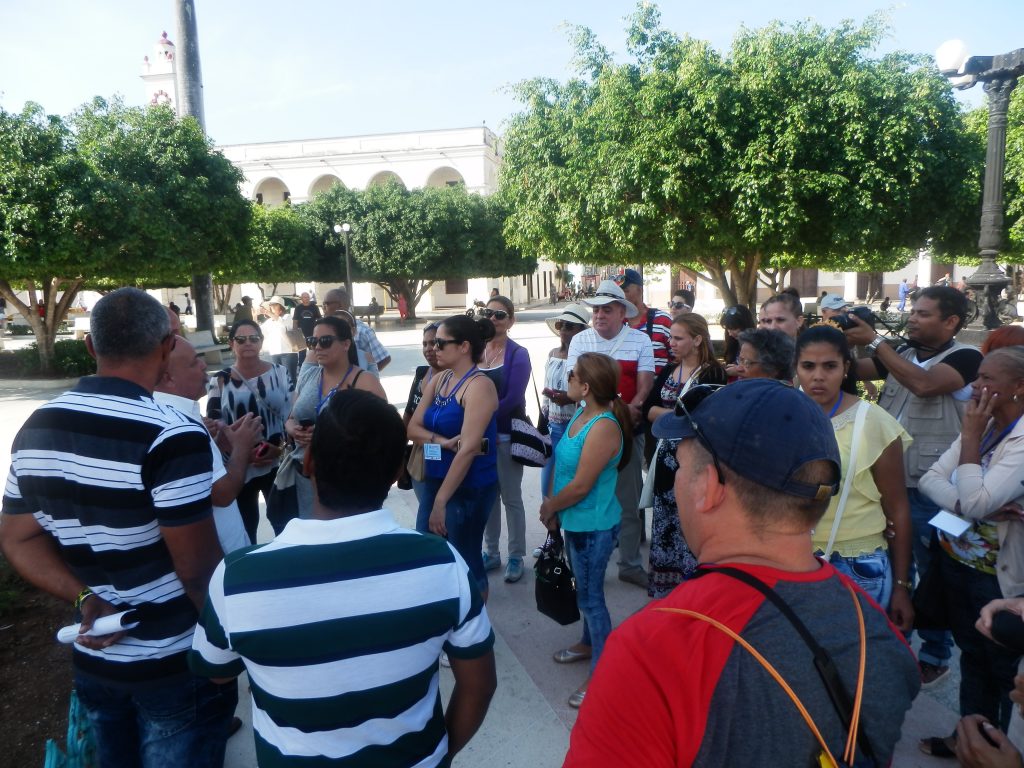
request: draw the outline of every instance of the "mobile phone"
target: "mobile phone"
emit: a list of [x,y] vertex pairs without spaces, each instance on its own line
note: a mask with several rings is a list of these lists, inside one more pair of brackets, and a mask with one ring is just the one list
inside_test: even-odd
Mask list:
[[307,428],[312,427],[315,423],[313,419],[300,419],[299,422],[299,426],[303,428]]
[[270,448],[270,443],[263,441],[256,447],[255,454],[256,458],[261,458],[267,454]]
[[[480,454],[486,455],[489,450],[489,438],[485,437],[481,439],[480,450]],[[461,439],[457,443],[457,450],[461,450]]]

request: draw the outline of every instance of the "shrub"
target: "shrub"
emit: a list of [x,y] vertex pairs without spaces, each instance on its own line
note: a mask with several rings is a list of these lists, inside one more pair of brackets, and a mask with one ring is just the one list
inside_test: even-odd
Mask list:
[[[94,374],[96,370],[95,360],[89,355],[84,341],[72,339],[56,341],[55,348],[54,367],[56,376],[72,378]],[[26,377],[39,376],[40,368],[37,343],[34,343],[28,347],[18,350],[14,354],[17,360],[19,374]],[[0,365],[0,371],[6,366]]]

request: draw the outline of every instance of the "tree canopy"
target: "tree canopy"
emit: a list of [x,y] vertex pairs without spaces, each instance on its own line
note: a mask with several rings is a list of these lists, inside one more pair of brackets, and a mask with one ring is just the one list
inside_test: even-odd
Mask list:
[[344,279],[344,236],[334,233],[335,224],[346,222],[353,224],[350,235],[353,280],[377,282],[395,299],[404,295],[411,310],[436,280],[463,277],[505,276],[532,272],[536,267],[535,259],[523,257],[518,249],[509,247],[502,232],[506,213],[499,201],[468,192],[461,186],[407,190],[398,183],[390,183],[356,192],[338,185],[297,207],[314,235],[320,257],[315,279],[335,281]]
[[828,29],[809,23],[740,30],[728,54],[719,54],[707,43],[664,30],[656,7],[645,3],[631,17],[627,32],[628,61],[618,64],[588,29],[573,31],[578,76],[564,83],[542,78],[520,83],[514,90],[526,108],[510,121],[498,197],[509,207],[505,236],[526,254],[587,264],[667,262],[692,267],[718,286],[726,300],[752,303],[759,269],[800,266],[840,269],[853,262],[896,266],[906,252],[931,240],[936,250],[962,252],[976,223],[980,155],[947,83],[924,58],[903,54],[869,57],[886,30],[881,16]]
[[[84,287],[108,288],[126,284],[149,286],[184,285],[193,272],[210,270],[246,251],[250,209],[238,189],[242,174],[211,145],[193,119],[177,120],[168,108],[126,108],[121,102],[96,99],[65,121],[30,103],[19,115],[0,111],[0,278],[0,294],[24,316],[36,335],[42,370],[51,370],[56,332],[77,292]],[[29,303],[18,300],[16,290],[23,287],[29,292]],[[46,314],[40,318],[32,305],[42,300]]]

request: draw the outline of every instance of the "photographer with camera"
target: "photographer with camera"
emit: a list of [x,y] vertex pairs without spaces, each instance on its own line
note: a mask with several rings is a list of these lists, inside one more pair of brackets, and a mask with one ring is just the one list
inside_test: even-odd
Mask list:
[[[930,558],[929,548],[935,532],[928,521],[940,511],[937,505],[918,491],[918,481],[960,434],[962,414],[971,395],[970,384],[976,377],[983,357],[977,348],[957,342],[955,336],[963,327],[968,309],[966,297],[954,288],[934,286],[922,290],[914,300],[906,328],[908,342],[896,349],[885,343],[871,325],[855,314],[846,315],[854,325],[845,330],[848,342],[871,351],[873,357],[857,360],[856,376],[859,380],[886,379],[878,404],[897,420],[915,441],[905,452],[904,458],[908,497],[911,509],[914,560],[919,574],[927,569]],[[953,640],[947,631],[922,631],[922,645],[919,657],[923,684],[927,685],[942,677],[948,670]]]

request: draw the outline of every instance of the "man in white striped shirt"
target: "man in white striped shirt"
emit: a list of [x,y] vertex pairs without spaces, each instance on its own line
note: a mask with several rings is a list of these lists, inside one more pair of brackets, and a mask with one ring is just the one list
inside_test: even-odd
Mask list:
[[[493,634],[476,582],[454,547],[439,537],[402,528],[382,505],[403,463],[406,435],[402,421],[392,406],[366,391],[346,390],[335,394],[318,417],[307,461],[316,493],[312,519],[293,519],[272,543],[229,554],[212,577],[209,599],[193,641],[192,669],[216,680],[230,679],[247,670],[253,695],[253,723],[260,768],[295,766],[447,766],[481,725],[496,686]],[[456,683],[446,712],[442,711],[438,685],[440,652],[446,651]]]
[[[189,673],[186,657],[211,574],[222,554],[211,514],[212,462],[208,435],[200,424],[154,401],[150,393],[163,375],[175,341],[164,308],[145,292],[125,287],[102,298],[92,312],[87,346],[97,361],[97,374],[35,411],[15,438],[0,522],[0,547],[14,568],[29,582],[73,604],[83,623],[74,647],[75,689],[93,724],[100,768],[176,766],[183,768],[221,768],[229,725],[237,699],[237,685],[217,685]],[[139,626],[102,637],[85,635],[97,618],[130,610]]]

